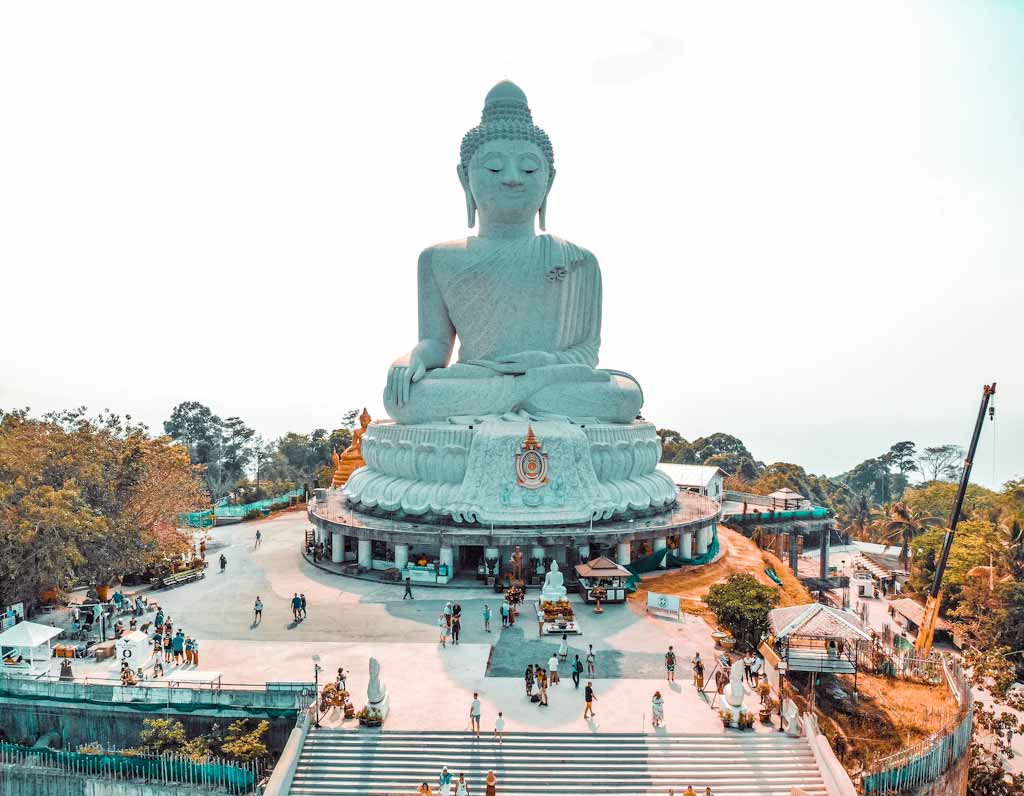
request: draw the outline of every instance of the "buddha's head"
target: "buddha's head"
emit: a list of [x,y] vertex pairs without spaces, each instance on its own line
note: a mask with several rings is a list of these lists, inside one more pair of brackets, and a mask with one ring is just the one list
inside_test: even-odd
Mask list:
[[468,225],[474,226],[477,209],[483,218],[500,223],[520,223],[529,221],[539,213],[541,230],[545,228],[546,199],[555,175],[552,146],[545,132],[534,125],[525,95],[516,85],[508,81],[501,81],[487,95],[480,124],[465,135],[462,141],[458,174],[466,196]]

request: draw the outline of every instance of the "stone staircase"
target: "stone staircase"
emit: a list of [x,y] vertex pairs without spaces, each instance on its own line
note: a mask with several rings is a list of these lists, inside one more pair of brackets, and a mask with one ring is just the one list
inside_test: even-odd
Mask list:
[[711,785],[714,796],[789,796],[794,785],[815,796],[828,794],[807,740],[774,733],[733,733],[706,735],[507,733],[501,746],[485,733],[478,741],[465,732],[375,732],[329,729],[309,730],[289,793],[329,796],[412,796],[421,782],[427,781],[436,793],[440,769],[446,764],[455,779],[464,772],[472,795],[483,796],[486,771],[495,770],[500,796],[667,796],[670,787],[679,795],[690,784],[703,796],[705,786]]

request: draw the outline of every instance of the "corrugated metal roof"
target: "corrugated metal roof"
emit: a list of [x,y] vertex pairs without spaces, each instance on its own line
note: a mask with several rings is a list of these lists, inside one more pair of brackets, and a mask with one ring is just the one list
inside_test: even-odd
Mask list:
[[870,630],[853,614],[818,603],[775,609],[769,612],[769,625],[773,635],[780,639],[792,635],[823,638],[839,638],[851,641],[870,640],[871,636]]
[[719,473],[723,478],[729,475],[719,468],[714,466],[671,463],[659,463],[657,467],[672,479],[677,486],[692,487],[706,487]]

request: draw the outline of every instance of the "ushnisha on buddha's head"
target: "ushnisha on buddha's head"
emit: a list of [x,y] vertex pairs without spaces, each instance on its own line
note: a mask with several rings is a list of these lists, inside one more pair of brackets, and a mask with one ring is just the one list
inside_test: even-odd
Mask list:
[[480,124],[465,135],[461,146],[458,176],[465,192],[468,226],[474,227],[478,210],[483,222],[501,224],[520,224],[531,222],[535,214],[539,214],[540,229],[545,229],[546,200],[555,175],[552,146],[547,134],[534,124],[525,94],[514,83],[503,81],[493,87],[487,94]]

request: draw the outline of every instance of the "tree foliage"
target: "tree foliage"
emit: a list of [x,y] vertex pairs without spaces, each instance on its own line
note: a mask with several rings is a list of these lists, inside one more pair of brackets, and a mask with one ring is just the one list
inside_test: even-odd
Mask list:
[[221,751],[226,757],[243,762],[249,762],[267,756],[268,750],[262,738],[269,729],[269,722],[262,720],[255,727],[250,729],[249,719],[240,719],[229,726],[225,740],[221,747]]
[[208,503],[186,451],[165,437],[152,438],[144,426],[108,412],[91,418],[83,408],[33,418],[24,410],[0,414],[0,603],[23,600],[33,605],[45,589],[66,588],[79,578],[101,586],[121,575],[142,570],[160,559],[176,556],[188,548],[187,541],[173,530],[179,513],[202,508]]
[[768,630],[768,612],[779,603],[779,595],[777,589],[763,585],[750,574],[737,573],[732,575],[723,583],[713,585],[703,600],[715,615],[718,625],[730,633],[740,644],[756,649],[762,637]]

